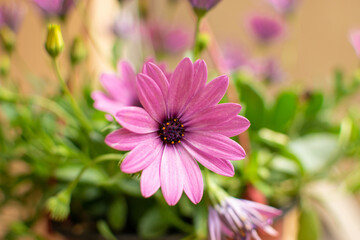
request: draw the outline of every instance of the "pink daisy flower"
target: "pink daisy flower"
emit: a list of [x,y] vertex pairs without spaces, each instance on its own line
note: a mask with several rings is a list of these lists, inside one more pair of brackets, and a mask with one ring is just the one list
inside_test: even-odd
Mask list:
[[188,48],[190,44],[190,40],[189,33],[184,29],[180,27],[170,27],[163,23],[154,22],[150,22],[143,28],[145,37],[147,37],[155,52],[163,54],[165,53],[172,54],[178,54],[184,52]]
[[275,10],[283,14],[288,14],[294,11],[295,7],[298,5],[299,1],[300,0],[268,0],[268,2],[272,5]]
[[65,17],[70,10],[75,4],[74,0],[33,0],[34,3],[41,9],[45,16],[49,17],[50,16]]
[[23,19],[25,14],[25,10],[23,6],[16,3],[17,2],[12,2],[10,3],[2,4],[0,7],[0,28],[5,27],[3,26],[9,27],[12,31],[17,32]]
[[248,27],[250,31],[257,40],[258,41],[265,44],[272,42],[280,37],[281,37],[284,32],[284,25],[282,21],[276,18],[264,15],[254,15],[249,18],[248,23]]
[[271,227],[272,219],[282,214],[282,211],[266,205],[246,200],[238,199],[231,197],[225,197],[221,203],[209,208],[208,225],[210,240],[234,239],[251,240],[249,239],[261,240],[257,232],[257,229],[261,229],[268,234],[275,237],[277,234],[276,230]]
[[221,0],[189,0],[190,4],[192,5],[194,9],[203,10],[209,11],[211,9],[217,5]]
[[104,112],[108,113],[107,118],[108,120],[112,120],[111,115],[115,116],[118,110],[125,106],[140,106],[139,100],[137,96],[135,83],[136,75],[132,67],[128,62],[124,61],[120,61],[118,64],[118,75],[113,73],[107,74],[101,74],[100,81],[107,93],[100,91],[94,91],[91,95],[94,101],[94,108]]
[[360,30],[354,30],[350,32],[349,37],[351,43],[357,55],[360,57]]
[[239,144],[228,138],[244,132],[250,125],[247,119],[238,115],[241,109],[240,104],[230,103],[218,104],[224,95],[229,83],[228,76],[221,76],[206,84],[207,78],[207,70],[204,60],[198,60],[193,64],[189,58],[185,58],[179,64],[168,80],[162,70],[153,63],[146,63],[146,72],[138,74],[136,82],[138,95],[143,108],[135,107],[123,107],[116,113],[116,120],[124,127],[111,133],[104,139],[108,145],[117,150],[130,152],[123,161],[120,167],[123,172],[131,174],[142,171],[140,184],[142,195],[147,198],[154,194],[160,187],[165,199],[169,205],[176,205],[184,191],[191,201],[196,204],[201,200],[203,193],[203,181],[201,171],[197,162],[214,172],[226,176],[234,176],[234,167],[229,160],[239,160],[245,158],[245,152]]

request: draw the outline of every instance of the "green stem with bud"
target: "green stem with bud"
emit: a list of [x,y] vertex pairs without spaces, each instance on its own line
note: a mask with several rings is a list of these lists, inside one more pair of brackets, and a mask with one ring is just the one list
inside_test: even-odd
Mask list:
[[90,124],[86,118],[84,114],[79,107],[72,95],[67,85],[60,72],[60,71],[56,58],[52,58],[53,67],[55,71],[57,77],[61,85],[62,89],[69,99],[70,101],[71,106],[73,109],[76,116],[83,126],[87,132],[90,132],[92,128]]
[[198,14],[197,13],[197,17],[195,31],[193,54],[194,60],[198,59],[200,54],[199,37],[200,31],[200,27],[201,21],[203,17],[202,15]]

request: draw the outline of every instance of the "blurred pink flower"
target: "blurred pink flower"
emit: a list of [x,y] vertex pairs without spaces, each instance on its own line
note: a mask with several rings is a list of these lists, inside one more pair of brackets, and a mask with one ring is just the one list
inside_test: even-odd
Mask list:
[[192,5],[194,9],[205,10],[209,10],[219,3],[222,0],[189,0],[190,4]]
[[12,31],[17,32],[22,21],[24,17],[25,11],[25,10],[23,6],[15,3],[16,2],[12,2],[10,3],[2,4],[0,7],[0,28],[5,26],[9,27]]
[[183,29],[179,27],[175,28],[172,28],[161,23],[156,23],[152,22],[147,24],[145,28],[145,35],[149,40],[153,48],[156,53],[165,54],[163,53],[178,54],[184,52],[190,45],[190,38],[188,33]]
[[33,0],[33,1],[42,11],[46,17],[54,16],[59,17],[65,17],[71,8],[75,6],[75,1],[73,0]]
[[248,56],[244,49],[234,44],[230,43],[227,44],[222,47],[223,51],[223,61],[225,66],[229,72],[233,72],[238,70],[240,69],[247,64],[248,58]]
[[111,133],[104,139],[108,145],[115,149],[122,151],[131,151],[123,161],[120,168],[123,172],[131,174],[142,171],[140,184],[142,195],[149,198],[161,187],[165,199],[169,205],[176,205],[184,191],[191,201],[196,204],[201,200],[203,193],[203,179],[197,161],[207,168],[221,175],[234,176],[234,167],[229,160],[239,160],[245,158],[245,152],[239,144],[228,138],[238,135],[247,129],[251,123],[245,118],[238,115],[242,107],[238,104],[230,103],[218,104],[226,92],[229,83],[228,76],[220,76],[207,84],[207,69],[204,60],[199,60],[194,63],[188,58],[184,58],[179,64],[169,79],[159,67],[150,62],[146,63],[144,73],[138,74],[136,82],[139,99],[144,108],[134,107],[125,107],[116,113],[116,120],[124,127]]
[[209,208],[208,225],[210,240],[233,239],[240,239],[247,240],[252,239],[257,240],[261,240],[257,232],[257,229],[261,229],[271,236],[276,236],[277,234],[276,230],[271,227],[272,219],[282,214],[282,211],[266,205],[246,200],[238,199],[231,197],[225,197],[221,203]]
[[[107,93],[100,91],[94,91],[91,95],[94,101],[94,107],[99,110],[107,113],[113,116],[124,106],[140,106],[139,100],[137,96],[135,82],[136,77],[135,73],[133,69],[129,63],[125,61],[120,61],[118,64],[118,69],[119,75],[115,74],[101,74],[100,81]],[[107,120],[112,120],[112,117],[107,115]]]
[[349,38],[352,45],[355,50],[356,54],[360,57],[360,30],[352,30],[349,35]]
[[277,60],[276,60],[272,58],[268,58],[266,59],[255,59],[248,62],[248,68],[255,77],[261,80],[266,80],[264,81],[275,83],[273,82],[278,82],[282,80],[284,76],[284,74]]
[[300,0],[268,0],[268,2],[272,5],[275,10],[283,14],[288,14],[294,11],[296,6],[297,6]]
[[134,17],[130,11],[126,10],[122,10],[117,16],[112,26],[112,31],[116,37],[120,38],[125,39],[129,38],[133,33],[136,26],[135,25],[135,21]]
[[276,18],[268,16],[262,15],[254,15],[249,18],[248,23],[248,27],[253,36],[257,39],[256,40],[264,44],[267,44],[279,38],[284,32],[284,25],[282,21]]

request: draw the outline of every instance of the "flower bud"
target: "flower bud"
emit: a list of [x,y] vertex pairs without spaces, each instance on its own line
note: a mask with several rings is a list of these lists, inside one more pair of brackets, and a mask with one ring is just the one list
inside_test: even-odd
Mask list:
[[6,27],[2,27],[0,31],[0,38],[4,48],[6,52],[10,53],[13,51],[15,44],[16,39],[15,32],[10,29],[9,27],[5,26]]
[[199,50],[199,54],[200,53],[206,49],[210,43],[211,39],[209,34],[204,32],[200,33],[196,42],[197,46]]
[[50,213],[50,217],[54,220],[58,221],[62,221],[66,219],[68,216],[70,212],[70,204],[71,194],[68,190],[63,190],[55,196],[52,197],[48,199],[46,204],[47,208]]
[[47,37],[45,45],[45,48],[48,53],[52,58],[56,58],[62,51],[64,47],[64,42],[61,31],[60,26],[56,24],[49,24],[48,27]]
[[11,64],[10,66],[10,60],[8,56],[7,55],[3,55],[0,59],[0,76],[2,77],[6,77],[8,75],[10,68]]
[[70,51],[70,58],[72,65],[76,65],[84,60],[87,56],[87,50],[85,46],[84,42],[82,38],[78,36],[73,41]]

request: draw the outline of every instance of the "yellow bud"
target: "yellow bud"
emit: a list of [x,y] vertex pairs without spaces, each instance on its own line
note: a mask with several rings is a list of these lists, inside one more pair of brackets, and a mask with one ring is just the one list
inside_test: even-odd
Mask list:
[[64,42],[61,31],[60,26],[56,24],[49,24],[48,27],[47,37],[46,39],[45,48],[48,53],[52,58],[56,58],[62,51],[64,47]]
[[80,37],[76,37],[73,42],[70,51],[70,59],[72,64],[75,65],[79,63],[85,59],[87,55],[87,50],[84,43],[83,39]]
[[0,76],[5,77],[8,75],[10,68],[10,58],[6,55],[4,55],[0,57]]
[[200,52],[204,51],[208,46],[210,44],[211,38],[209,34],[205,32],[201,32],[199,35],[196,43],[198,47],[199,51]]
[[0,37],[3,47],[6,51],[6,52],[11,53],[13,50],[15,45],[16,37],[14,32],[9,28],[5,26],[6,27],[2,27],[0,31]]

